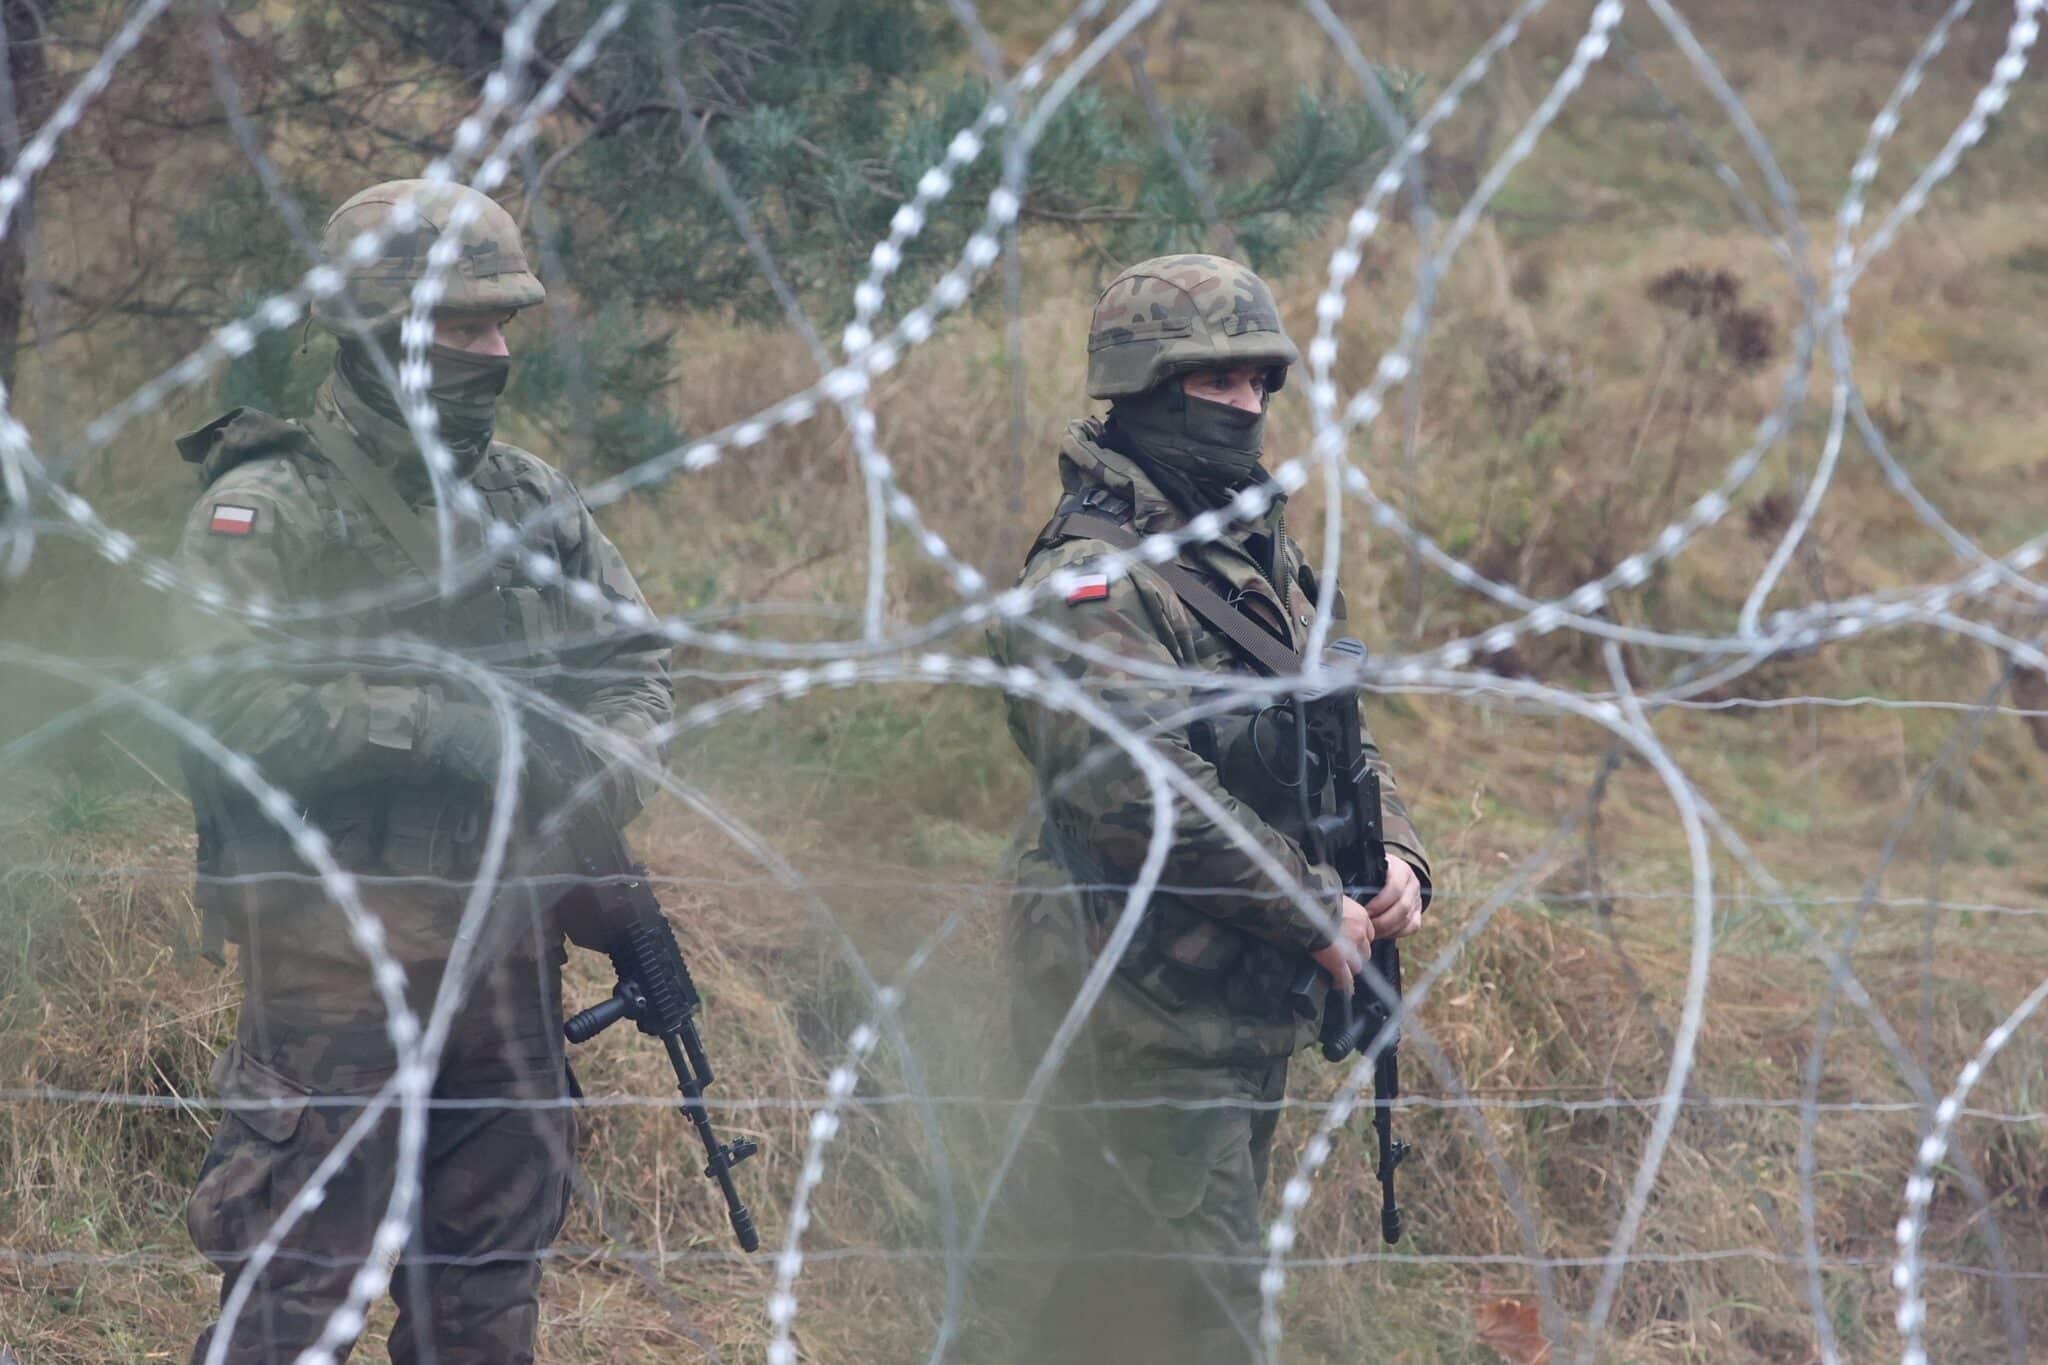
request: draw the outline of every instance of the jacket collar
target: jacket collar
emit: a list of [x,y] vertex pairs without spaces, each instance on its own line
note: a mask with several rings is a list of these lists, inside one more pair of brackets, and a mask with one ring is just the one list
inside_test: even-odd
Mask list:
[[236,407],[194,432],[176,439],[175,446],[184,460],[199,466],[201,487],[209,487],[233,468],[252,460],[303,450],[308,443],[304,432],[296,425],[254,408]]
[[1064,492],[1081,495],[1097,488],[1126,501],[1133,509],[1127,521],[1139,534],[1167,533],[1184,527],[1186,518],[1149,477],[1129,458],[1102,444],[1103,422],[1095,417],[1072,422],[1059,448],[1059,470]]
[[[432,499],[433,483],[413,434],[403,423],[395,422],[373,409],[338,369],[330,373],[315,396],[315,411],[327,419],[338,422],[354,434],[365,455],[388,474],[397,490],[411,504]],[[454,475],[459,479],[469,479],[481,463],[480,459],[464,464],[459,462]]]

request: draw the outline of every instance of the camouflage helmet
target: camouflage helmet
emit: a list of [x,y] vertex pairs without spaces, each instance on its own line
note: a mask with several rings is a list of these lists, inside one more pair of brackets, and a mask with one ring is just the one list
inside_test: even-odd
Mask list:
[[[338,208],[328,221],[320,243],[322,259],[342,271],[346,287],[339,293],[314,300],[313,320],[339,336],[353,335],[347,304],[372,332],[394,326],[410,312],[412,290],[428,272],[428,255],[458,204],[468,204],[472,217],[456,234],[460,254],[440,275],[444,290],[436,309],[497,312],[522,309],[542,302],[546,291],[528,266],[516,222],[504,208],[478,190],[460,184],[413,179],[384,182],[357,193]],[[364,264],[350,259],[351,245],[365,232],[384,235],[379,255]],[[395,207],[409,201],[419,215],[415,225],[392,232],[388,220]]]
[[1252,270],[1237,262],[1213,255],[1179,254],[1153,258],[1126,269],[1110,283],[1098,300],[1090,326],[1087,389],[1092,398],[1109,399],[1140,395],[1170,376],[1198,369],[1263,364],[1269,366],[1268,392],[1282,387],[1288,367],[1299,361],[1298,349],[1283,331],[1272,292]]

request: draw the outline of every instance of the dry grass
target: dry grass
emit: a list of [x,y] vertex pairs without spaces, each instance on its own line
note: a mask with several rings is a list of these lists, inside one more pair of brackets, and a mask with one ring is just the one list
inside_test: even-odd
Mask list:
[[[0,1243],[26,1254],[80,1252],[113,1260],[8,1267],[9,1344],[30,1361],[141,1359],[194,1331],[210,1294],[180,1236],[179,1205],[206,1139],[200,1119],[171,1110],[64,1104],[9,1105]],[[1681,904],[1622,902],[1607,916],[1574,902],[1569,868],[1503,914],[1438,987],[1423,1020],[1468,1094],[1497,1099],[1649,1100],[1660,1087],[1684,964]],[[562,1240],[568,1250],[548,1278],[544,1358],[567,1361],[690,1359],[689,1333],[708,1335],[730,1359],[758,1359],[769,1267],[727,1260],[724,1224],[674,1114],[603,1108],[587,1125],[582,1162],[605,1204],[611,1235],[581,1206]],[[204,1069],[233,1022],[224,977],[170,949],[196,928],[177,881],[79,870],[38,918],[29,974],[12,978],[8,1082],[176,1096],[202,1093]],[[670,897],[710,1003],[707,1020],[728,1100],[800,1101],[730,1112],[725,1125],[765,1144],[745,1183],[775,1242],[824,1070],[862,1006],[808,910],[674,816],[663,816],[641,841],[663,874],[693,880]],[[1823,977],[1757,906],[1727,912],[1693,1094],[1774,1102],[1774,1107],[1694,1108],[1680,1124],[1640,1250],[1797,1252],[1796,1097]],[[1289,1314],[1302,1360],[1347,1358],[1372,1341],[1398,1344],[1385,1358],[1427,1360],[1471,1354],[1474,1303],[1532,1290],[1528,1271],[1499,1266],[1370,1264],[1295,1274]],[[1741,1261],[1633,1270],[1625,1284],[1610,1350],[1620,1359],[1784,1359],[1808,1339],[1803,1281],[1790,1266]],[[1599,1255],[1648,1124],[1644,1109],[1584,1110],[1489,1108],[1476,1120],[1524,1182],[1550,1256]],[[860,1107],[834,1149],[806,1245],[813,1251],[916,1251],[937,1242],[928,1148],[906,1106]],[[802,1340],[815,1360],[911,1360],[929,1336],[942,1286],[932,1263],[839,1258],[806,1270]],[[1467,1114],[1425,1107],[1402,1118],[1419,1153],[1406,1172],[1413,1253],[1468,1257],[1524,1250]],[[1831,1256],[1883,1256],[1903,1158],[1918,1139],[1912,1115],[1829,1113],[1819,1127],[1820,1244]],[[971,932],[912,988],[907,1024],[935,1095],[1001,1097],[988,945]],[[2043,934],[2029,921],[1987,945],[1943,925],[1930,1050],[1937,1075],[1952,1069],[2031,979]],[[970,892],[884,913],[888,894],[845,887],[888,871],[912,886],[967,873],[833,858],[842,838],[813,831],[820,845],[799,861],[878,969]],[[2011,1256],[2025,1267],[2048,1251],[2048,1229],[2033,1206],[2048,1169],[2026,1129],[1981,1120],[1963,1126],[1963,1147],[1992,1189]],[[1375,1251],[1368,1141],[1355,1134],[1323,1174],[1301,1248],[1310,1257]],[[1457,830],[1439,808],[1447,880],[1436,942],[1447,942],[1502,859],[1525,851],[1526,839],[1483,820]],[[1863,980],[1912,1037],[1917,918],[1880,912],[1856,961]],[[1909,1096],[1860,1021],[1849,1020],[1832,1040],[1824,1101],[1896,1102]],[[1971,1359],[1990,1346],[1991,1285],[1981,1279],[1936,1278],[1937,1341],[1942,1359]],[[576,1059],[589,1093],[662,1095],[668,1082],[652,1050],[611,1035]],[[178,813],[168,800],[140,809],[126,838],[62,850],[83,868],[131,859],[156,835],[155,864],[176,867]],[[1831,1273],[1829,1298],[1849,1345],[1883,1341],[1882,1268]],[[940,1110],[961,1199],[972,1202],[1001,1111]],[[2015,1049],[1974,1098],[1985,1109],[2026,1109],[2043,1081],[2039,1050]],[[1951,1187],[1939,1202],[1930,1255],[1981,1264],[1977,1220]],[[1628,864],[1657,864],[1654,810],[1607,830],[1630,855],[1607,884],[1669,888],[1669,877],[1627,877]],[[1418,1053],[1410,1053],[1411,1094],[1448,1095]],[[1327,1096],[1336,1075],[1305,1063],[1297,1096]],[[670,1299],[652,1295],[620,1254],[649,1258]],[[1584,1306],[1594,1272],[1561,1271],[1566,1303]],[[571,992],[586,999],[603,989],[594,963],[578,960]],[[863,1093],[895,1093],[903,1081],[885,1055]],[[1291,1161],[1311,1115],[1290,1115],[1279,1149]]]

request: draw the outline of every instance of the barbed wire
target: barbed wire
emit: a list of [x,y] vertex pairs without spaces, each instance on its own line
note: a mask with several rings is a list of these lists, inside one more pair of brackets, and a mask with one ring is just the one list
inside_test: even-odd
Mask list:
[[[204,1113],[277,1111],[284,1101],[160,1095],[44,1087],[0,1088],[0,1102],[80,1104]],[[1660,1100],[1608,1095],[1592,1098],[1429,1095],[1405,1091],[1389,1104],[1394,1110],[1443,1111],[1466,1109],[1573,1114],[1634,1111],[1656,1107]],[[1293,1097],[1274,1101],[1199,1099],[1163,1094],[1082,1101],[1042,1100],[1035,1107],[1049,1112],[1168,1109],[1183,1111],[1308,1112],[1355,1111],[1355,1101]],[[591,1110],[651,1108],[672,1109],[675,1103],[668,1096],[629,1094],[532,1099],[513,1096],[480,1098],[431,1097],[424,1106],[429,1112]],[[838,1099],[842,1108],[894,1108],[909,1105],[994,1109],[1034,1107],[1018,1096],[996,1093],[981,1095],[920,1094],[908,1091],[863,1094],[857,1091]],[[1809,1103],[1800,1097],[1685,1095],[1681,1107],[1708,1110],[1802,1111]],[[736,1113],[815,1109],[820,1095],[800,1096],[704,1097],[706,1109]],[[1916,1101],[1822,1101],[1810,1103],[1819,1114],[1925,1115],[1928,1106]],[[1962,1106],[1959,1118],[2021,1128],[2048,1120],[2048,1110],[2007,1111]],[[307,1096],[305,1108],[362,1109],[377,1107],[374,1098],[348,1095]]]
[[[1288,1258],[1286,1265],[1302,1270],[1338,1270],[1378,1265],[1447,1266],[1467,1268],[1593,1268],[1606,1264],[1606,1257],[1561,1255],[1537,1260],[1511,1253],[1442,1254],[1364,1251],[1341,1255]],[[542,1263],[589,1262],[665,1267],[749,1263],[754,1259],[745,1253],[715,1248],[670,1249],[559,1245],[531,1255]],[[37,1267],[73,1266],[199,1268],[208,1263],[195,1253],[144,1251],[102,1253],[40,1252],[0,1247],[0,1263]],[[1633,1265],[1698,1266],[1733,1261],[1749,1261],[1781,1266],[1796,1264],[1795,1258],[1765,1247],[1734,1247],[1685,1251],[1633,1252],[1628,1259]],[[816,1249],[809,1257],[822,1264],[940,1262],[948,1255],[943,1248],[833,1247]],[[1928,1259],[1923,1268],[1932,1273],[1987,1278],[2006,1273],[1965,1262]],[[1045,1254],[1004,1251],[980,1253],[980,1260],[990,1265],[1047,1264],[1055,1259]],[[1884,1269],[1892,1263],[1881,1257],[1828,1256],[1823,1267],[1832,1270]],[[448,1266],[488,1264],[492,1258],[428,1254],[419,1258],[424,1264]],[[313,1265],[344,1266],[357,1264],[354,1258],[324,1257],[316,1253],[287,1252],[288,1259]],[[1247,1258],[1194,1254],[1173,1258],[1209,1265],[1244,1265]],[[1112,1260],[1128,1254],[1080,1251],[1074,1258],[1083,1262]],[[2048,1280],[2048,1270],[2016,1270],[2008,1273],[2020,1281]]]
[[[1438,903],[1472,901],[1474,910],[1401,997],[1368,973],[1441,1093],[1403,1096],[1397,1111],[1442,1112],[1465,1124],[1516,1224],[1523,1252],[1294,1254],[1324,1166],[1373,1073],[1371,1049],[1326,1098],[1278,1102],[1314,1119],[1263,1241],[1259,1346],[1278,1361],[1288,1274],[1369,1264],[1532,1269],[1547,1338],[1593,1360],[1629,1267],[1761,1260],[1805,1273],[1819,1358],[1840,1359],[1822,1272],[1890,1267],[1902,1363],[1926,1360],[1927,1276],[1952,1273],[1996,1282],[2009,1354],[2028,1353],[2015,1287],[2044,1275],[2010,1262],[1992,1198],[1953,1144],[1957,1125],[2038,1126],[2042,1112],[1967,1102],[2048,995],[2046,980],[2008,1009],[1949,1081],[1904,1043],[1850,963],[1855,927],[1870,909],[2038,918],[2048,906],[1878,894],[1903,832],[1949,756],[1928,766],[1857,897],[1783,889],[1656,731],[1657,713],[1851,709],[1947,714],[1966,725],[2048,718],[2025,704],[1869,695],[1711,696],[1767,662],[1890,631],[1921,630],[1991,649],[2013,669],[2048,671],[2048,653],[2002,624],[2011,598],[2037,611],[2048,591],[2028,575],[2048,553],[2048,529],[1997,552],[1964,533],[1909,474],[1864,404],[1846,326],[1856,286],[1984,137],[2028,70],[2043,0],[2016,0],[2003,46],[1961,121],[1860,240],[1885,150],[1973,0],[1944,9],[1868,127],[1837,206],[1827,269],[1811,272],[1797,195],[1736,90],[1671,0],[1644,0],[1755,163],[1767,204],[1710,148],[1703,159],[1786,266],[1800,303],[1793,350],[1773,404],[1705,492],[1638,546],[1566,591],[1539,598],[1461,558],[1374,489],[1362,440],[1421,363],[1439,280],[1619,37],[1624,0],[1598,0],[1543,96],[1445,222],[1415,194],[1416,292],[1364,385],[1346,395],[1335,379],[1350,295],[1392,197],[1418,181],[1437,132],[1525,35],[1549,0],[1522,0],[1412,125],[1395,109],[1354,37],[1323,0],[1303,5],[1348,64],[1393,147],[1330,253],[1305,359],[1311,440],[1227,506],[1091,566],[1116,582],[1225,537],[1320,477],[1326,495],[1319,564],[1334,581],[1357,515],[1453,586],[1510,615],[1463,637],[1339,669],[1324,663],[1335,596],[1318,596],[1301,676],[1234,680],[1217,705],[1317,693],[1339,683],[1590,724],[1657,779],[1685,836],[1689,889],[1543,889],[1543,872],[1578,830],[1574,815],[1488,892],[1440,889]],[[783,1110],[810,1115],[765,1305],[771,1365],[795,1365],[798,1283],[807,1264],[857,1259],[940,1262],[947,1284],[928,1359],[940,1365],[965,1330],[967,1268],[1017,1257],[982,1245],[1006,1176],[1039,1112],[1192,1102],[1163,1096],[1069,1106],[1051,1088],[1157,895],[1201,898],[1165,875],[1173,825],[1184,806],[1215,822],[1307,921],[1332,930],[1330,916],[1213,797],[1154,753],[1151,736],[1056,673],[1003,667],[958,652],[960,636],[1005,623],[1138,681],[1215,688],[1217,678],[1116,655],[1063,632],[1037,611],[1075,586],[1072,574],[996,591],[905,488],[879,437],[874,382],[935,338],[1002,258],[1015,338],[1017,232],[1033,150],[1057,113],[1162,7],[1158,0],[1080,0],[1012,75],[971,0],[948,1],[990,73],[991,95],[922,173],[870,255],[834,358],[792,292],[699,127],[678,162],[696,161],[816,362],[818,378],[715,431],[644,458],[584,491],[594,509],[717,465],[834,410],[850,437],[863,491],[866,566],[855,633],[818,640],[765,638],[736,628],[776,609],[661,615],[571,579],[538,543],[560,513],[500,522],[455,471],[427,391],[431,317],[457,255],[462,211],[440,227],[401,328],[403,355],[387,376],[432,481],[439,574],[427,589],[386,586],[315,601],[241,600],[156,554],[56,476],[0,387],[0,469],[10,578],[28,572],[39,537],[76,538],[149,589],[269,630],[314,625],[462,591],[508,557],[612,628],[650,633],[732,664],[687,675],[730,690],[680,710],[652,739],[661,744],[824,691],[883,686],[976,688],[1080,717],[1149,785],[1147,854],[1130,881],[1050,888],[1123,897],[1100,954],[1019,1095],[944,1095],[926,1085],[901,1010],[972,907],[923,932],[886,984],[820,893],[840,886],[990,896],[1005,883],[806,875],[731,809],[551,697],[538,678],[404,638],[349,642],[350,657],[393,659],[471,688],[490,704],[503,752],[517,755],[534,721],[561,727],[680,802],[763,870],[759,878],[654,873],[656,886],[779,889],[804,902],[857,982],[865,1016],[833,1046],[820,1093],[707,1097],[722,1112]],[[151,669],[0,644],[0,664],[62,680],[93,695],[0,752],[16,762],[74,729],[123,713],[168,734],[251,799],[315,871],[302,875],[339,908],[369,967],[397,1065],[374,1095],[310,1097],[306,1103],[360,1112],[235,1275],[206,1361],[217,1365],[267,1263],[306,1256],[284,1240],[386,1115],[397,1115],[398,1173],[343,1301],[301,1362],[332,1362],[360,1332],[413,1234],[428,1114],[452,1108],[669,1108],[674,1097],[435,1099],[441,1045],[493,950],[491,918],[524,778],[516,762],[497,771],[481,861],[474,878],[379,877],[344,867],[303,807],[168,701],[197,679],[334,661],[331,645],[285,643]],[[1685,973],[1657,1096],[1487,1095],[1467,1084],[1418,1011],[1503,909],[1517,903],[1690,906]],[[1797,1096],[1699,1094],[1696,1048],[1707,1019],[1711,960],[1728,906],[1780,915],[1828,977],[1820,1025]],[[1639,1249],[1681,1115],[1751,1111],[1799,1116],[1800,1248]],[[1622,623],[1611,606],[1699,545],[1799,427],[1817,355],[1829,365],[1829,420],[1794,511],[1727,630]],[[1889,488],[1967,569],[1953,579],[1768,610],[1839,477],[1853,429]],[[1486,1115],[1522,1112],[1646,1115],[1619,1211],[1601,1255],[1559,1255]],[[805,1245],[846,1113],[914,1108],[924,1129],[942,1236],[928,1249]],[[517,0],[477,104],[421,178],[493,192],[635,7],[619,0],[599,11],[537,89],[527,89],[535,35],[553,0]],[[1823,1115],[1913,1118],[1924,1128],[1902,1185],[1895,1249],[1887,1260],[1822,1253],[1813,1133]],[[128,427],[343,292],[339,263],[320,262],[92,420],[75,458],[106,448]],[[384,885],[441,885],[465,894],[448,972],[422,1014],[362,892]],[[0,241],[32,184],[169,3],[142,0],[0,178]],[[968,170],[994,152],[1001,168],[962,247],[921,298],[888,320],[889,286]],[[1818,1092],[1826,1034],[1838,998],[1865,1017],[1913,1100],[1824,1100]],[[1489,674],[1474,663],[1560,630],[1602,642],[1608,688]],[[956,1207],[938,1112],[944,1106],[1006,1113],[1001,1148],[969,1217]],[[1940,1165],[1951,1159],[1983,1225],[1991,1266],[1929,1259],[1922,1253]],[[0,1102],[247,1113],[254,1102],[30,1085],[0,1090]],[[892,531],[934,567],[956,600],[921,622],[888,620]],[[238,144],[304,247],[304,231],[251,131],[217,43],[208,52]],[[194,1264],[191,1255],[0,1248],[0,1262],[29,1266]],[[534,1259],[675,1265],[741,1259],[729,1251],[553,1247]],[[1651,686],[1622,666],[1622,644],[1687,658],[1667,686]],[[167,870],[19,860],[8,874],[151,878]],[[409,202],[350,245],[347,261],[365,262],[420,219]],[[1567,1315],[1550,1270],[1599,1271],[1583,1313]],[[1830,944],[1801,908],[1851,908],[1842,941]],[[1730,859],[1761,891],[1715,889],[1716,858]],[[1183,147],[1172,158],[1199,204],[1215,203]],[[885,1055],[906,1088],[861,1092]],[[683,91],[672,31],[664,53],[671,87]]]
[[[2048,906],[2025,906],[1921,896],[1853,896],[1788,893],[1770,898],[1812,907],[1910,911],[2026,918],[2048,916]],[[190,868],[156,865],[23,861],[8,864],[9,871],[45,877],[92,877],[131,882],[190,882]],[[814,889],[867,890],[917,889],[928,892],[983,895],[1010,890],[1009,880],[964,882],[908,877],[842,877],[809,875],[805,882]],[[1528,898],[1545,906],[1659,904],[1691,901],[1679,893],[1604,887],[1599,890],[1531,892]],[[773,877],[750,878],[650,872],[646,879],[651,885],[684,889],[749,890],[783,885]],[[463,889],[471,884],[469,879],[429,874],[357,874],[358,885],[401,888]],[[222,886],[252,887],[276,884],[318,885],[317,875],[281,871],[236,874],[219,879]],[[1066,896],[1124,891],[1124,883],[1057,881],[1042,884],[1047,891]],[[1212,886],[1160,882],[1158,892],[1193,901],[1221,894]],[[519,883],[542,891],[584,884],[585,879],[568,874],[526,876]],[[1767,900],[1760,892],[1716,892],[1711,899],[1719,905],[1746,909]],[[1484,898],[1451,887],[1432,890],[1432,904],[1451,904]]]

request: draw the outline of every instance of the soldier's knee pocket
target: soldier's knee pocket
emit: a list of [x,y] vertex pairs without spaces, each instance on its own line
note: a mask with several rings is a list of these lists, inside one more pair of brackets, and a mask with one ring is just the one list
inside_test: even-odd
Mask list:
[[248,1055],[236,1043],[219,1057],[211,1073],[212,1088],[226,1106],[187,1209],[187,1228],[195,1246],[206,1253],[241,1250],[264,1234],[281,1202],[276,1189],[277,1176],[303,1124],[308,1100],[307,1090]]
[[1185,1219],[1200,1209],[1220,1183],[1230,1183],[1238,1166],[1247,1162],[1251,1133],[1249,1116],[1240,1106],[1206,1103],[1191,1107],[1162,1106],[1144,1113],[1139,1140],[1133,1144],[1143,1155],[1146,1202],[1156,1216],[1169,1220]]

